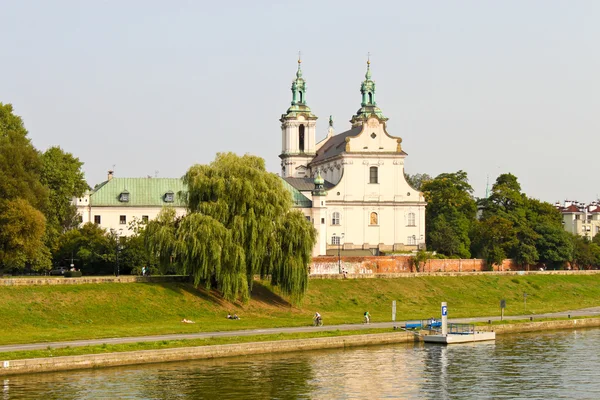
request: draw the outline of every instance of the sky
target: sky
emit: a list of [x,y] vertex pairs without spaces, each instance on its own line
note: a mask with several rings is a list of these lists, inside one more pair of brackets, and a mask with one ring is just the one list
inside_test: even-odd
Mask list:
[[567,199],[590,202],[600,195],[600,2],[594,0],[412,1],[231,1],[62,1],[0,0],[2,49],[0,56],[0,102],[13,104],[14,112],[22,117],[34,146],[42,151],[57,145],[81,159],[88,183],[93,186],[105,180],[109,168],[119,177],[181,177],[191,165],[210,163],[218,152],[250,153],[264,158],[268,171],[280,172],[281,133],[279,119],[290,105],[292,84],[301,50],[307,103],[318,117],[317,141],[326,136],[328,115],[333,115],[337,133],[350,129],[349,118],[360,108],[360,85],[364,77],[368,52],[377,89],[377,103],[388,118],[388,132],[403,139],[406,172],[432,175],[466,170],[475,195],[482,198],[500,173],[516,174],[525,194],[551,203]]

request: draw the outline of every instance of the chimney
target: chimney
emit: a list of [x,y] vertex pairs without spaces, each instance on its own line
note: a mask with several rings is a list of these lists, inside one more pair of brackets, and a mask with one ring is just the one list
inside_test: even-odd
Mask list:
[[114,171],[113,170],[109,170],[108,173],[108,181],[112,180]]

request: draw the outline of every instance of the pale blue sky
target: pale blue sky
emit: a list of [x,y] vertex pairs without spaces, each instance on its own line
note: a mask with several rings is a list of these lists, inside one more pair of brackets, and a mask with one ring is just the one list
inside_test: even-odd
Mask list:
[[34,145],[41,150],[56,144],[82,159],[89,185],[100,183],[114,164],[118,177],[154,176],[179,177],[193,164],[210,162],[217,152],[253,153],[265,158],[269,170],[279,173],[280,117],[289,106],[298,50],[302,50],[304,77],[308,84],[307,101],[319,119],[317,141],[325,135],[328,116],[332,113],[338,133],[350,127],[348,121],[360,106],[360,83],[364,78],[366,55],[370,51],[378,104],[389,119],[388,132],[403,138],[407,172],[437,174],[465,169],[478,197],[484,195],[487,175],[492,183],[500,172],[515,173],[527,195],[552,202],[566,198],[589,202],[600,194],[600,1],[309,1],[54,1],[0,0],[0,33],[2,38],[0,102],[14,104],[15,112],[23,117]]

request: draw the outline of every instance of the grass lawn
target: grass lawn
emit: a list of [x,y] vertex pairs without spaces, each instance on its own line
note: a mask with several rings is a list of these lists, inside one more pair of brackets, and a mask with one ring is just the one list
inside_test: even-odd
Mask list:
[[[373,322],[391,321],[391,301],[397,299],[397,320],[424,319],[439,315],[440,301],[448,302],[449,318],[499,315],[499,299],[506,299],[505,315],[515,315],[559,311],[600,305],[600,275],[525,275],[511,276],[424,277],[385,279],[311,280],[307,294],[301,305],[293,306],[266,283],[255,283],[252,300],[247,304],[225,302],[217,293],[197,289],[186,283],[109,283],[80,285],[8,286],[0,288],[0,314],[2,318],[0,329],[0,344],[9,344],[129,336],[310,325],[315,311],[322,313],[326,325],[361,322],[363,312],[369,310]],[[242,320],[234,321],[224,318],[228,312],[237,313]],[[196,324],[180,323],[183,318],[192,319]],[[527,293],[527,309],[524,308],[523,293]]]

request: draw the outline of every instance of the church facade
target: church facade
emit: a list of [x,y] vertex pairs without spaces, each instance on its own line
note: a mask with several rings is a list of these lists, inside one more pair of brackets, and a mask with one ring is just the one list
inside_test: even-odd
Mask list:
[[286,113],[281,116],[282,144],[281,157],[281,175],[285,182],[298,192],[294,196],[296,206],[310,219],[318,233],[318,240],[312,255],[338,254],[341,249],[347,255],[412,250],[425,247],[425,201],[422,193],[410,186],[404,177],[404,164],[407,154],[403,151],[401,138],[389,134],[386,127],[387,120],[376,102],[376,85],[372,78],[369,61],[364,81],[361,85],[361,108],[351,117],[349,130],[339,133],[335,133],[331,116],[326,137],[322,141],[316,142],[316,117],[306,103],[306,83],[302,75],[301,64],[299,59],[296,77],[292,84],[292,102]]

